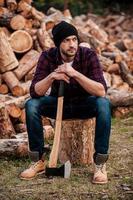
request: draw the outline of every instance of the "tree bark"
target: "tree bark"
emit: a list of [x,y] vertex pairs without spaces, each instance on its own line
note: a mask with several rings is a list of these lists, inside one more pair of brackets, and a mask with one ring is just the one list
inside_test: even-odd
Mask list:
[[14,129],[11,121],[9,117],[9,115],[5,107],[1,107],[3,108],[0,108],[0,139],[5,138],[9,138],[12,136],[10,135],[14,135],[15,134],[15,130]]
[[133,87],[133,76],[130,72],[125,62],[124,61],[120,63],[120,73],[123,80],[129,84],[129,86]]
[[20,81],[37,63],[40,55],[37,51],[33,50],[32,50],[30,51],[22,57],[20,61],[19,60],[19,65],[17,69],[15,70],[14,71],[15,74]]
[[114,107],[121,106],[132,106],[133,104],[133,93],[127,92],[125,92],[121,91],[123,92],[113,89],[109,89],[107,94],[107,98],[109,98],[111,102],[111,103]]
[[28,140],[26,139],[1,139],[0,142],[0,156],[9,156],[13,155],[21,157],[28,155]]
[[12,92],[12,90],[15,86],[19,84],[19,81],[15,75],[12,71],[8,71],[9,72],[5,72],[3,75],[2,73],[2,78],[10,89]]
[[0,31],[0,72],[2,73],[13,69],[17,67],[18,66],[18,62],[12,49],[8,41],[7,37],[3,31]]
[[62,125],[62,129],[60,146],[59,155],[59,160],[63,163],[68,160],[73,164],[89,164],[93,162],[93,139],[94,135],[95,123],[94,119],[90,119],[86,120],[63,120]]
[[5,3],[5,1],[4,0],[0,0],[0,6],[3,7],[4,7]]

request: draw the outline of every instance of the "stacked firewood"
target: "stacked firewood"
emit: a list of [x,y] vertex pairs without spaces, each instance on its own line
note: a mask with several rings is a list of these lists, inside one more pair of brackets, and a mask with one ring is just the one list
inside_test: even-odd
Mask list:
[[[20,133],[26,132],[24,104],[29,97],[29,88],[36,69],[37,62],[41,52],[54,46],[51,31],[53,26],[62,20],[69,22],[75,25],[78,29],[81,42],[79,45],[93,48],[97,52],[104,71],[104,75],[108,87],[107,96],[111,101],[112,105],[117,109],[114,109],[114,115],[119,116],[132,111],[133,99],[133,32],[132,28],[133,20],[130,16],[123,15],[109,15],[105,17],[97,16],[93,14],[90,14],[73,17],[72,16],[69,9],[62,12],[54,8],[50,8],[47,12],[47,14],[42,13],[32,6],[32,0],[0,0],[0,139],[5,138],[14,138],[14,148],[16,148],[15,140],[19,140],[22,139],[22,135],[25,137],[26,134],[17,134]],[[47,118],[43,118],[44,127],[52,122]],[[3,150],[5,144],[0,144]],[[20,144],[19,152],[23,149]],[[10,140],[7,146],[10,146]],[[0,147],[0,152],[2,151]]]

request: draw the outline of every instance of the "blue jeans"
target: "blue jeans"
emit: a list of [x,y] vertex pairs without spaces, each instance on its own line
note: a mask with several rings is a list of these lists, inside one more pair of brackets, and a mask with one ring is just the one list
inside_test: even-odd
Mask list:
[[[63,113],[63,119],[85,119],[89,118],[96,117],[95,137],[94,144],[95,150],[95,154],[99,153],[103,154],[107,154],[108,152],[109,145],[109,141],[111,126],[111,113],[110,104],[109,100],[103,97],[87,96],[89,97],[80,98],[76,98],[70,99],[67,101],[64,100]],[[51,118],[55,119],[56,117],[57,105],[57,99],[56,97],[48,96],[42,96],[44,97],[30,99],[27,101],[25,106],[26,110],[26,119],[27,129],[29,141],[29,147],[31,151],[38,151],[40,156],[44,153],[44,144],[43,129],[41,117],[42,115]]]

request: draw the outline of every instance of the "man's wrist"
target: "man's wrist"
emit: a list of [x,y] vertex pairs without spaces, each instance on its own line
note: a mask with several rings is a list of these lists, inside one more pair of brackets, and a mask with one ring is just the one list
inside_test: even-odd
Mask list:
[[50,81],[53,82],[55,80],[53,71],[49,76]]
[[79,72],[75,70],[72,76],[74,79],[78,78],[79,76]]

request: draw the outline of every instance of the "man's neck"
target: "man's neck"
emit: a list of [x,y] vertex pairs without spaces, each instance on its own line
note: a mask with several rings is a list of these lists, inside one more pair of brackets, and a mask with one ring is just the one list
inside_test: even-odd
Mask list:
[[65,55],[61,54],[62,60],[64,62],[72,62],[74,60],[74,56],[70,57],[66,57]]

